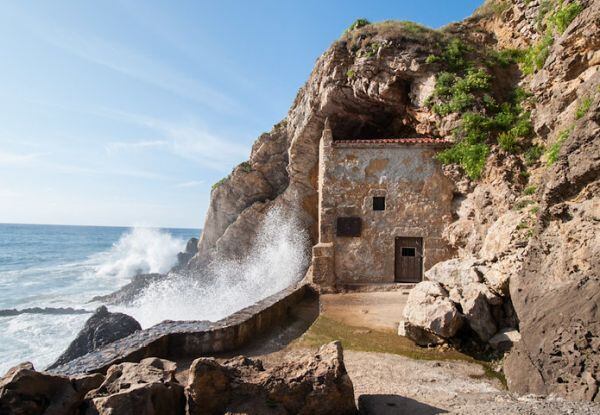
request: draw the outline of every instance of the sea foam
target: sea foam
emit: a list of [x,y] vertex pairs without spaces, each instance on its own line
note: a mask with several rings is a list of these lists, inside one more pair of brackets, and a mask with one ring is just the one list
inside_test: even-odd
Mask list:
[[298,222],[294,214],[286,210],[275,208],[268,212],[249,252],[243,258],[236,260],[217,258],[201,275],[194,277],[172,274],[167,279],[150,285],[132,306],[122,310],[138,320],[144,328],[165,320],[206,320],[215,321],[288,287],[301,279],[306,268],[308,259],[307,244],[307,235]]

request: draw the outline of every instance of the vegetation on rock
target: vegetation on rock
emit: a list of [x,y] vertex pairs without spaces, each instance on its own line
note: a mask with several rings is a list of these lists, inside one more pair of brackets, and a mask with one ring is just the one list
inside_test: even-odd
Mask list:
[[539,14],[537,20],[537,25],[538,31],[543,32],[541,40],[522,52],[520,59],[521,69],[525,75],[530,75],[542,68],[549,55],[551,46],[553,45],[556,35],[561,35],[575,18],[583,9],[582,5],[577,1],[566,4],[561,0],[556,5],[554,1],[546,0],[541,2],[539,9]]
[[460,165],[472,180],[480,177],[490,151],[490,145],[496,144],[507,153],[516,153],[525,148],[526,139],[530,137],[533,131],[530,120],[530,114],[523,105],[531,95],[520,88],[515,88],[508,98],[499,101],[498,97],[493,97],[491,88],[494,80],[490,67],[496,64],[505,67],[515,63],[515,59],[518,54],[513,50],[487,52],[488,60],[484,62],[488,67],[483,66],[477,58],[472,48],[464,44],[459,38],[453,38],[440,55],[431,55],[427,58],[426,63],[439,63],[447,69],[437,75],[434,91],[427,101],[433,112],[443,117],[456,112],[460,118],[460,124],[453,132],[456,142],[452,147],[440,153],[437,158],[444,164],[454,163]]

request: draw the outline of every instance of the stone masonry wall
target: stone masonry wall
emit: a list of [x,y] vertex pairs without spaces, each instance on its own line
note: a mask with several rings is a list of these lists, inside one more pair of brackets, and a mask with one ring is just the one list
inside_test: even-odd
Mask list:
[[[330,285],[333,278],[337,285],[352,283],[394,283],[395,237],[422,237],[424,248],[424,272],[436,263],[452,257],[453,251],[442,238],[443,229],[452,221],[453,184],[443,173],[439,164],[434,158],[436,151],[435,144],[387,144],[336,142],[325,131],[321,146],[323,164],[320,170],[320,226],[319,243],[313,249],[313,282]],[[336,237],[336,217],[356,216],[362,218],[362,233],[360,237]],[[386,205],[384,211],[373,211],[372,200],[373,196],[386,196]]]
[[214,323],[206,321],[165,321],[147,329],[139,331],[51,370],[49,372],[71,376],[74,375],[104,372],[112,365],[124,362],[137,362],[148,357],[156,357],[173,360],[184,358],[195,358],[238,349],[268,330],[285,323],[290,308],[315,293],[305,284],[301,283],[298,287],[292,286]]

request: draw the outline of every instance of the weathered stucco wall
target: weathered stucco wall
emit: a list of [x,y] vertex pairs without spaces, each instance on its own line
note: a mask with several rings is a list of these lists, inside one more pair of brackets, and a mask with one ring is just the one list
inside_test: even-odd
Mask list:
[[[313,248],[313,272],[316,276],[315,282],[324,285],[359,283],[393,283],[395,278],[395,237],[422,237],[424,272],[436,263],[451,258],[453,251],[442,238],[443,229],[452,221],[453,184],[443,173],[435,158],[436,144],[417,144],[334,142],[326,130],[321,143],[321,163],[319,175],[320,205],[320,223],[319,244]],[[361,237],[336,237],[336,221],[338,217],[360,217],[362,221]],[[386,196],[385,211],[372,210],[374,196]]]

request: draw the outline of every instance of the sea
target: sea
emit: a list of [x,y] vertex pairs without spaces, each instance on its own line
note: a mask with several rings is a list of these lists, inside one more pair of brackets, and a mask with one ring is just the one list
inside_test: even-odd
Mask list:
[[[92,311],[101,304],[89,302],[94,296],[109,293],[126,284],[134,274],[141,272],[167,272],[177,261],[177,253],[183,250],[188,239],[200,235],[199,229],[173,229],[12,224],[0,224],[0,310],[15,309],[20,310],[34,307],[71,308]],[[24,313],[13,316],[0,317],[0,375],[15,364],[27,360],[32,361],[36,367],[41,369],[52,362],[67,346],[91,314],[40,314]]]
[[[91,314],[87,313],[25,313],[6,315],[7,310],[23,310],[37,307],[64,310],[68,308],[92,312],[102,304],[91,300],[96,296],[110,293],[125,285],[138,273],[167,272],[177,263],[177,253],[183,251],[189,238],[201,235],[199,229],[174,229],[4,224],[0,224],[0,376],[11,367],[23,361],[31,361],[36,369],[42,370],[53,362],[70,344]],[[122,312],[134,317],[144,329],[165,320],[201,320],[216,321],[302,280],[308,265],[310,244],[306,233],[294,213],[276,208],[271,209],[257,229],[253,244],[241,259],[217,258],[203,269],[181,275],[171,271],[168,277],[151,285],[142,291],[131,305],[107,305],[110,312]]]

